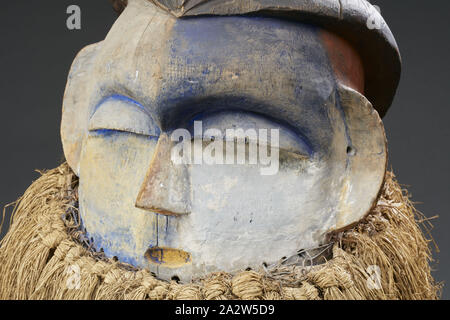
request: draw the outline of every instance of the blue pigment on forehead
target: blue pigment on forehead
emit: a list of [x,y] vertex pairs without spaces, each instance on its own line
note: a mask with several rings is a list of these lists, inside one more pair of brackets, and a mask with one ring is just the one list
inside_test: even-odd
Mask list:
[[206,112],[235,109],[260,114],[293,127],[301,135],[311,141],[311,149],[316,150],[325,150],[332,139],[332,129],[326,105],[336,88],[336,81],[326,52],[321,43],[318,27],[274,18],[264,17],[232,16],[230,17],[202,17],[177,20],[172,28],[168,44],[168,62],[162,69],[163,84],[155,102],[157,115],[161,115],[163,129],[183,125],[183,119],[189,122],[198,115]]

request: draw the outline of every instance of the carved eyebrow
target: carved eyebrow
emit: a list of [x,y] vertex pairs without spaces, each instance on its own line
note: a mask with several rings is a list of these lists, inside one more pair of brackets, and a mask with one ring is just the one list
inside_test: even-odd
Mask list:
[[90,119],[88,127],[89,131],[96,131],[105,130],[129,132],[147,136],[160,136],[160,129],[148,111],[141,105],[132,99],[119,95],[115,95],[107,98],[98,105]]
[[148,112],[146,108],[141,104],[133,99],[123,95],[117,94],[113,94],[102,99],[95,107],[91,113],[91,117],[95,114],[100,107],[111,100],[117,101],[121,101],[126,104],[132,106],[134,106],[140,109],[145,112]]

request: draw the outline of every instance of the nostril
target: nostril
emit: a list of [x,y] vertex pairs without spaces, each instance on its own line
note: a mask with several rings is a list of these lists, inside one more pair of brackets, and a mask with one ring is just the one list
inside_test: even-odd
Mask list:
[[171,248],[159,247],[155,247],[147,250],[145,254],[146,259],[152,264],[158,265],[170,268],[178,268],[191,263],[192,261],[191,254],[182,250]]

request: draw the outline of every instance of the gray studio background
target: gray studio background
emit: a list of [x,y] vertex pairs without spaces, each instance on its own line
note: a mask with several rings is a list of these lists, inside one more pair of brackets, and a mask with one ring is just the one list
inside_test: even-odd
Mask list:
[[[0,133],[1,139],[0,156],[0,208],[15,200],[39,175],[33,170],[57,167],[63,160],[63,156],[59,133],[62,99],[68,71],[77,52],[86,45],[103,39],[116,17],[107,0],[43,0],[39,1],[16,0],[4,1],[0,7]],[[434,226],[433,235],[440,249],[434,256],[436,260],[434,276],[439,281],[450,282],[450,153],[449,149],[450,129],[449,79],[450,39],[450,0],[372,0],[372,4],[378,5],[396,37],[403,56],[403,75],[395,101],[384,120],[389,143],[390,163],[402,184],[408,185],[414,201],[419,202],[418,208],[428,216],[440,215],[439,219],[433,221]],[[78,31],[69,31],[66,26],[66,8],[72,4],[80,5],[82,12],[82,29]],[[443,298],[450,299],[450,288],[444,287]],[[6,232],[4,227],[0,237]]]

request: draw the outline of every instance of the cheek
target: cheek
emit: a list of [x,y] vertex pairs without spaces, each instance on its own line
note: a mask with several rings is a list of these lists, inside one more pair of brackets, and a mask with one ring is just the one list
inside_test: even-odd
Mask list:
[[[79,193],[81,217],[90,237],[94,238],[95,247],[105,249],[105,253],[120,257],[126,261],[126,256],[143,257],[143,253],[151,242],[154,225],[153,216],[135,207],[136,198],[144,179],[156,146],[156,140],[125,133],[119,133],[103,136],[99,135],[89,136],[83,147],[80,165],[80,180]],[[136,261],[127,261],[131,263],[136,263]]]
[[111,205],[120,205],[125,201],[127,205],[134,204],[140,187],[147,171],[156,146],[156,140],[125,133],[118,133],[105,136],[98,135],[89,137],[84,145],[80,167],[80,184],[93,196],[101,198],[107,196]]
[[[288,167],[285,161],[280,164],[280,170],[275,176],[261,176],[259,167],[237,165],[193,166],[191,172],[192,184],[194,200],[192,214],[180,219],[176,232],[177,238],[176,245],[185,249],[193,255],[193,261],[199,266],[214,261],[215,265],[226,270],[232,270],[261,262],[261,257],[270,261],[277,261],[280,257],[292,255],[300,248],[314,247],[322,240],[320,237],[326,229],[330,227],[332,206],[337,204],[331,198],[333,193],[328,183],[321,184],[329,167],[312,160],[300,161],[291,160]],[[220,255],[216,249],[220,247]],[[326,207],[323,203],[330,203]]]

